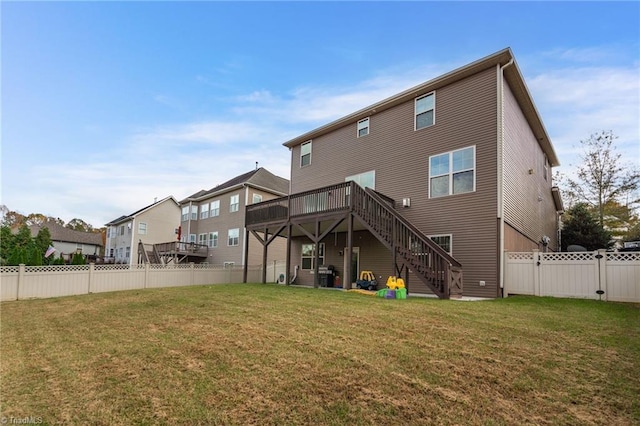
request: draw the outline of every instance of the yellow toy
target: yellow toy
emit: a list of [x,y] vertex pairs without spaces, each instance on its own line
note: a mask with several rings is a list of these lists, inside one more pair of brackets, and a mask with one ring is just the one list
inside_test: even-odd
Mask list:
[[389,289],[395,290],[398,289],[404,289],[405,287],[404,281],[402,278],[398,278],[394,276],[389,276],[386,285]]

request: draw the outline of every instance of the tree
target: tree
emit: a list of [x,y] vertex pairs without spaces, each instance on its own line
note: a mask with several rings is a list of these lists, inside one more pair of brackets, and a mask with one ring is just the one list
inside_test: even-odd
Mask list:
[[3,219],[2,224],[10,227],[11,228],[17,228],[21,226],[26,223],[26,217],[18,212],[13,211],[9,211],[3,214]]
[[[605,217],[607,213],[607,205],[614,205],[611,203],[622,203],[622,197],[632,194],[640,187],[640,171],[632,166],[626,166],[621,160],[621,154],[615,152],[614,140],[618,138],[610,131],[603,131],[591,135],[589,139],[581,141],[583,152],[581,156],[582,164],[578,167],[575,180],[570,178],[566,179],[567,188],[564,188],[567,198],[578,202],[585,203],[596,212],[597,218],[601,227],[605,225]],[[631,200],[631,203],[636,203],[640,200]]]
[[93,227],[89,224],[82,220],[82,219],[75,218],[73,219],[67,223],[66,227],[77,231],[89,232],[93,232]]
[[569,245],[579,245],[584,247],[589,251],[608,248],[612,246],[611,234],[602,227],[590,212],[586,203],[579,203],[565,213],[566,217],[561,234],[562,251],[566,251]]
[[47,264],[51,263],[52,258],[46,258],[45,254],[49,247],[53,245],[51,237],[51,233],[47,227],[42,227],[38,232],[34,240],[36,251],[40,258],[41,264]]

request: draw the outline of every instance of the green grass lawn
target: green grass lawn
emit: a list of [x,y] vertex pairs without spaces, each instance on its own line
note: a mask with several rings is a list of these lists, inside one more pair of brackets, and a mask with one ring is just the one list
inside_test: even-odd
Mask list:
[[478,302],[447,301],[422,298],[387,300],[348,292],[269,285],[238,284],[134,291],[1,303],[1,417],[20,419],[31,416],[48,424],[364,424],[387,425],[414,424],[594,424],[640,424],[640,305],[578,300],[524,297]]

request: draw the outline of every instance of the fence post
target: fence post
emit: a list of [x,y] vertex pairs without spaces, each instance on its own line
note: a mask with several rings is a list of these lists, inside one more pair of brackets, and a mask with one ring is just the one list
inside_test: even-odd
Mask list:
[[26,264],[19,264],[18,279],[16,296],[16,300],[20,300],[22,298],[21,295],[21,291],[24,283],[25,265]]
[[541,262],[540,254],[538,249],[533,249],[533,272],[534,294],[536,296],[541,296],[540,270]]
[[507,274],[509,258],[507,250],[503,250],[503,259],[502,266],[503,270],[501,272],[503,278],[502,281],[503,285],[502,292],[502,296],[503,298],[507,298],[509,293],[508,292],[508,278]]
[[88,288],[87,294],[91,294],[92,292],[94,276],[95,264],[92,262],[90,262],[89,265]]
[[607,276],[607,257],[606,250],[602,249],[599,249],[597,254],[595,257],[598,263],[599,281],[599,290],[604,291],[602,300],[607,301],[608,299]]

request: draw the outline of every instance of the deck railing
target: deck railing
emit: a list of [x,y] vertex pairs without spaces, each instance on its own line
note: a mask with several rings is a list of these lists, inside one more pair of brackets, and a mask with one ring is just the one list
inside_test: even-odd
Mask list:
[[207,256],[208,252],[208,246],[204,244],[199,244],[191,242],[187,242],[173,241],[174,242],[159,243],[155,244],[156,252],[162,255],[171,254],[185,254],[201,256]]

